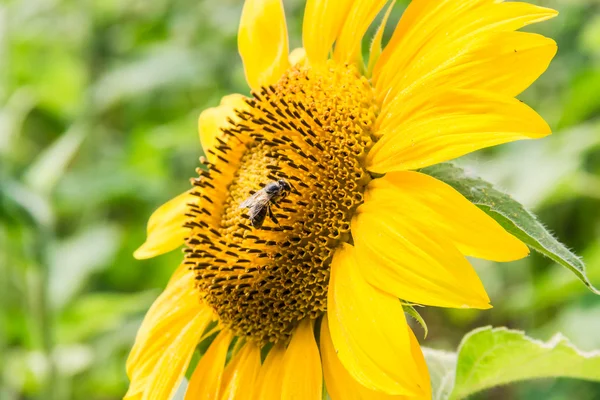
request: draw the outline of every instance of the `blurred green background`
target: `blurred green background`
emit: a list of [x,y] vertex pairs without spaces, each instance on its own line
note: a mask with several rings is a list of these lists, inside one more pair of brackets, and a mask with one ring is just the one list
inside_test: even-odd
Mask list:
[[[144,241],[146,219],[158,205],[186,189],[202,152],[195,127],[201,109],[216,105],[221,96],[232,92],[247,93],[242,66],[236,51],[236,32],[242,1],[226,0],[4,0],[0,5],[0,298],[0,399],[119,399],[126,392],[125,360],[144,314],[182,257],[179,251],[148,261],[135,261],[131,253]],[[556,38],[560,51],[547,73],[519,97],[541,113],[552,126],[555,134],[543,140],[506,145],[465,158],[461,163],[507,190],[535,212],[563,243],[585,258],[591,281],[600,286],[600,41],[600,3],[596,0],[540,0],[535,3],[557,8],[560,17],[529,29]],[[455,349],[462,336],[472,328],[489,324],[526,330],[529,335],[545,340],[559,330],[584,350],[600,349],[600,302],[570,272],[535,254],[522,261],[495,265],[474,261],[496,308],[486,311],[425,309],[430,335],[422,343],[433,348]],[[476,397],[499,399],[600,399],[600,385],[567,380],[545,380],[492,390]],[[285,0],[292,47],[300,45],[303,1]],[[393,16],[398,19],[407,2],[400,1]]]

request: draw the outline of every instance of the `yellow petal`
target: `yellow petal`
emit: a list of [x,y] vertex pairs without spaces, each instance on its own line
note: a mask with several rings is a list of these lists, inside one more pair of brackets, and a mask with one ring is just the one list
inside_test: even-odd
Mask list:
[[254,399],[254,391],[256,390],[258,374],[261,366],[260,351],[260,347],[253,343],[247,342],[229,363],[225,370],[223,381],[221,399],[225,400],[242,399]]
[[399,300],[378,290],[366,282],[359,270],[365,268],[372,269],[377,267],[371,263],[364,265],[358,265],[354,255],[355,251],[351,245],[345,244],[335,254],[332,262],[328,296],[328,320],[322,323],[328,323],[335,350],[342,364],[352,377],[369,389],[389,394],[418,396],[426,393],[427,380],[420,370],[411,352],[409,329]]
[[303,25],[303,46],[306,50],[307,57],[311,65],[316,66],[322,65],[327,61],[332,45],[337,38],[347,17],[349,11],[354,1],[352,0],[308,0],[305,9]]
[[157,363],[148,379],[149,384],[147,389],[144,393],[142,400],[170,400],[173,396],[183,378],[194,351],[198,343],[199,337],[206,324],[205,323],[204,315],[197,315],[190,320],[180,331],[176,332],[176,336],[171,344],[167,348],[161,349],[163,355]]
[[381,54],[382,50],[382,40],[386,25],[392,10],[397,0],[392,0],[374,36],[370,46],[369,55],[369,61],[367,71],[367,76],[369,77],[372,75],[375,65]]
[[[554,17],[558,13],[553,10],[524,3],[513,2],[507,3],[478,0],[459,1],[445,0],[441,1],[414,1],[409,5],[384,51],[375,67],[373,76],[379,99],[388,101],[399,95],[406,98],[430,87],[425,87],[427,82],[446,69],[470,60],[469,53],[485,47],[488,53],[495,51],[489,38],[500,32],[510,32],[529,24],[538,22]],[[522,65],[518,64],[507,70],[483,68],[473,68],[470,73],[481,77],[481,81],[488,79],[498,81],[497,74],[502,74],[508,82],[513,79],[520,81],[516,84],[492,86],[496,92],[515,96],[514,89],[521,90],[525,81],[531,81],[531,73],[527,71],[521,76]],[[543,67],[547,64],[548,60],[545,56],[536,61]],[[534,70],[539,72],[540,66],[533,66]],[[537,62],[532,58],[528,58],[528,62]],[[475,85],[469,89],[482,89]]]
[[142,358],[148,356],[147,345],[155,345],[162,346],[161,341],[168,341],[171,336],[168,332],[173,330],[172,324],[185,325],[197,314],[203,314],[206,325],[213,318],[209,308],[200,303],[198,293],[195,287],[195,275],[186,265],[181,265],[175,272],[173,277],[161,295],[157,298],[148,311],[138,331],[135,343],[127,361],[128,374]]
[[528,87],[546,70],[557,50],[556,41],[538,34],[522,32],[504,32],[497,34],[491,35],[483,45],[474,47],[461,58],[459,62],[452,63],[429,76],[425,86],[425,81],[420,82],[420,89],[446,87],[484,90],[516,96]]
[[147,339],[153,336],[166,340],[169,338],[159,336],[162,330],[168,330],[171,323],[177,323],[181,325],[187,322],[185,317],[203,312],[205,308],[198,300],[198,294],[194,287],[195,280],[192,272],[186,268],[183,273],[181,265],[176,272],[177,278],[171,280],[165,289],[161,294],[154,302],[146,314],[142,323],[138,330],[135,342],[127,361],[127,370],[128,374],[135,368],[135,364],[139,361],[142,356],[147,356]]
[[202,399],[211,400],[219,398],[219,392],[227,354],[228,348],[231,342],[232,336],[230,332],[226,330],[222,330],[214,340],[207,351],[202,357],[197,365],[188,385],[185,396],[185,400],[200,400]]
[[208,309],[199,302],[199,296],[195,286],[195,280],[194,273],[185,266],[180,266],[175,273],[173,278],[162,293],[154,302],[148,311],[138,331],[134,345],[127,361],[127,369],[128,373],[133,369],[142,356],[147,356],[147,342],[149,338],[154,337],[161,340],[169,340],[161,334],[170,329],[170,324],[175,323],[181,326],[185,324],[192,318],[188,317],[204,312]]
[[269,352],[262,366],[259,374],[258,393],[257,398],[264,400],[280,400],[282,396],[283,361],[285,353],[285,348],[279,344],[273,347]]
[[415,225],[413,220],[403,220],[399,215],[391,215],[384,209],[377,208],[380,203],[371,203],[367,201],[359,210],[352,222],[352,235],[355,241],[356,257],[362,273],[370,283],[381,290],[408,301],[426,305],[460,308],[467,307],[484,309],[489,308],[489,299],[481,282],[471,266],[450,240],[442,236],[428,220],[421,220]]
[[182,245],[189,232],[189,228],[183,226],[187,218],[185,214],[188,208],[187,204],[191,203],[197,204],[198,198],[192,195],[191,190],[179,195],[161,206],[150,216],[147,227],[147,237],[145,242],[134,253],[135,259],[148,259],[171,251]]
[[306,50],[305,49],[300,47],[301,48],[296,48],[290,53],[289,58],[290,65],[294,66],[298,64],[303,65],[301,66],[306,66],[307,60]]
[[514,96],[520,93],[534,82],[547,68],[557,50],[557,45],[553,40],[537,34],[521,32],[507,32],[490,36],[483,46],[475,47],[448,65],[440,65],[437,70],[424,77],[414,80],[415,90],[404,89],[398,92],[396,96],[388,96],[382,110],[382,115],[391,115],[403,105],[418,93],[424,93],[444,88],[484,90]]
[[[328,393],[332,400],[359,400],[372,398],[366,394],[372,395],[374,399],[377,392],[368,389],[361,385],[351,376],[338,359],[330,334],[329,327],[326,317],[321,325],[320,342],[320,347],[324,373],[325,382]],[[405,396],[398,396],[388,395],[390,399],[401,398]]]
[[335,45],[334,55],[334,59],[340,63],[352,63],[361,59],[361,45],[363,37],[371,23],[388,0],[360,0],[354,2],[349,12]]
[[517,140],[543,137],[550,134],[550,129],[545,121],[533,110],[523,103],[510,97],[479,91],[452,90],[439,92],[425,93],[407,103],[398,114],[388,119],[380,126],[379,133],[383,136],[373,147],[367,157],[366,163],[368,170],[379,173],[420,168],[456,158],[479,149]]
[[416,226],[424,224],[452,242],[464,255],[498,261],[512,261],[528,256],[529,250],[525,244],[510,234],[493,219],[450,186],[434,178],[418,172],[402,171],[404,172],[391,172],[369,184],[366,194],[366,208],[378,210],[383,214],[410,221]]
[[300,323],[289,344],[285,352],[282,365],[283,370],[281,399],[321,400],[322,396],[322,387],[323,389],[321,362],[318,348],[314,337],[312,320],[306,319]]
[[127,396],[141,395],[143,399],[170,399],[182,378],[200,337],[203,331],[212,318],[212,310],[200,304],[198,292],[194,287],[195,278],[193,272],[187,271],[171,282],[149,310],[138,332],[135,343],[127,361],[127,373],[131,381]]
[[417,364],[420,374],[425,377],[427,381],[425,386],[426,392],[421,396],[417,396],[389,395],[384,393],[371,390],[363,386],[354,379],[348,372],[341,363],[335,351],[329,329],[329,325],[325,319],[321,325],[320,346],[325,382],[328,393],[332,400],[424,400],[431,400],[431,395],[429,383],[429,376],[423,355],[418,342],[413,333],[409,330],[411,346],[411,353]]
[[219,144],[218,139],[225,143],[228,143],[228,137],[224,135],[222,130],[231,127],[229,120],[235,121],[239,120],[235,112],[236,110],[240,111],[248,108],[248,104],[244,101],[245,97],[239,94],[232,94],[223,97],[219,106],[207,109],[202,112],[198,120],[198,125],[199,135],[203,150],[210,162],[214,157],[213,153],[216,147]]
[[289,68],[288,55],[288,37],[284,10],[281,0],[245,0],[238,33],[238,48],[243,61],[247,82],[252,89],[257,90],[261,87],[276,83],[283,74]]

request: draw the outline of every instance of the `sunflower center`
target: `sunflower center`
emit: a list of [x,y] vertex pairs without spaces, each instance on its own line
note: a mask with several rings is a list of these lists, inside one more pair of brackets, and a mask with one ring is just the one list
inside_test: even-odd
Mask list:
[[[320,316],[326,309],[330,265],[334,252],[339,245],[350,238],[350,221],[356,209],[363,201],[364,188],[370,179],[362,165],[367,151],[373,143],[371,132],[377,110],[370,85],[353,67],[329,64],[327,70],[319,71],[297,66],[289,70],[276,85],[264,88],[247,100],[247,107],[236,112],[238,117],[224,133],[223,138],[212,152],[211,162],[205,162],[207,169],[199,169],[200,178],[194,180],[199,203],[190,205],[188,225],[191,229],[187,242],[186,261],[196,272],[198,288],[204,301],[213,307],[222,325],[232,330],[237,335],[262,343],[286,340],[301,320]],[[286,198],[271,195],[263,207],[270,207],[273,218],[266,211],[263,226],[254,227],[247,208],[240,208],[241,203],[258,191],[265,191],[265,186],[282,179],[292,186]]]

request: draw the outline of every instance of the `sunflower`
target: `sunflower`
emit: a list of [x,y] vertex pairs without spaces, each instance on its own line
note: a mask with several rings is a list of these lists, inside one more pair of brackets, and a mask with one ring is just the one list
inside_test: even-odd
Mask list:
[[[308,0],[303,21],[303,48],[290,52],[282,0],[245,0],[237,41],[251,95],[232,94],[223,98],[219,106],[204,111],[199,118],[200,139],[206,154],[189,190],[164,204],[149,219],[147,240],[134,254],[139,260],[155,256],[185,245],[183,262],[144,318],[126,366],[131,382],[126,398],[170,399],[183,378],[198,347],[206,349],[191,373],[185,399],[321,399],[324,384],[332,399],[377,398],[431,398],[429,376],[419,344],[406,321],[403,304],[484,309],[491,307],[487,293],[465,256],[501,261],[521,259],[529,249],[451,187],[418,170],[487,147],[516,140],[544,137],[551,129],[537,113],[515,98],[545,70],[556,51],[556,42],[540,35],[515,31],[526,25],[555,17],[556,11],[524,3],[493,0],[412,0],[384,49],[381,40],[393,4],[385,0]],[[264,205],[264,223],[255,225],[241,204],[264,187],[282,180],[290,184],[285,196],[273,195]],[[379,12],[385,14],[370,45],[368,63],[363,62],[362,39]]]

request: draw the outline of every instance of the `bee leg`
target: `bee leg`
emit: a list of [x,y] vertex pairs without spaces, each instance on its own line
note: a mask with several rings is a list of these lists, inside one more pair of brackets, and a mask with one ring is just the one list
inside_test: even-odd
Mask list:
[[268,206],[267,211],[270,218],[275,224],[279,225],[279,223],[277,219],[274,215],[271,209],[271,206]]

